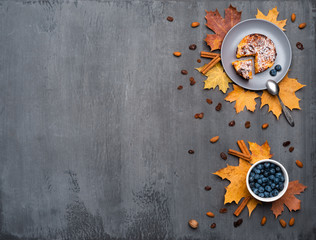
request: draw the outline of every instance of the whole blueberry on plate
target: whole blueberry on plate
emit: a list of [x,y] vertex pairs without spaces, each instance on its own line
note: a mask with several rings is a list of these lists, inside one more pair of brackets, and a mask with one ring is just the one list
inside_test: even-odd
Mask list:
[[281,71],[282,70],[281,65],[280,66],[279,64],[275,66],[275,70],[277,71]]
[[277,71],[275,69],[271,69],[273,70],[270,70],[270,75],[272,76],[276,76],[277,75]]

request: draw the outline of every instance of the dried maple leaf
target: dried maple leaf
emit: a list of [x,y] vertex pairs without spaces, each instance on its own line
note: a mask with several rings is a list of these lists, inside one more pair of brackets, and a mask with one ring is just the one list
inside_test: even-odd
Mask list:
[[[246,176],[248,171],[251,166],[250,163],[240,158],[238,166],[233,166],[227,165],[227,167],[220,170],[212,174],[217,175],[223,179],[226,179],[230,181],[230,184],[226,188],[224,204],[234,202],[238,204],[241,199],[249,196],[251,197],[247,204],[248,211],[250,216],[252,212],[256,207],[261,202],[252,197],[247,188],[246,183]],[[261,146],[255,143],[249,142],[250,150],[252,153],[252,162],[254,163],[262,159],[267,159],[271,157],[269,144],[266,142]]]
[[234,84],[233,86],[234,90],[228,94],[225,98],[226,101],[232,102],[236,101],[235,108],[237,113],[240,113],[238,112],[243,111],[245,106],[248,110],[253,112],[255,110],[256,104],[255,98],[259,97],[259,95],[252,91],[247,91],[240,87]]
[[279,12],[277,11],[277,7],[274,8],[270,10],[269,11],[267,16],[265,16],[258,8],[257,11],[258,11],[256,17],[258,19],[263,19],[271,22],[278,26],[282,31],[285,31],[285,29],[283,28],[286,24],[287,19],[278,21],[277,19]]
[[[214,67],[209,70],[205,75],[208,78],[203,82],[205,82],[204,89],[214,89],[218,86],[220,90],[224,93],[226,93],[226,92],[229,87],[229,83],[232,82],[225,72],[224,71],[222,66],[221,63],[217,63]],[[199,68],[196,68],[200,73],[201,71],[205,65]]]
[[[297,80],[297,79],[292,78],[288,78],[288,72],[286,75],[279,84],[279,86],[280,90],[279,95],[285,106],[287,106],[290,110],[297,109],[301,109],[299,105],[299,103],[300,99],[296,97],[295,92],[307,85],[300,84]],[[261,98],[261,108],[265,105],[269,105],[269,112],[272,111],[272,112],[277,118],[278,119],[282,112],[282,110],[281,105],[277,96],[273,96],[271,95],[265,90],[262,95]]]
[[285,194],[279,199],[278,200],[273,202],[272,205],[271,209],[276,218],[284,211],[284,205],[288,206],[289,211],[295,211],[300,209],[300,203],[301,201],[294,196],[299,194],[304,191],[307,187],[302,184],[297,180],[295,181],[290,182],[287,190]]
[[221,47],[222,42],[227,32],[235,25],[241,20],[241,13],[243,12],[238,12],[236,8],[230,5],[226,10],[225,8],[225,19],[222,18],[217,9],[214,12],[210,11],[211,12],[206,11],[206,14],[207,13],[205,17],[207,22],[206,25],[208,28],[215,32],[215,34],[207,34],[205,40],[210,47],[211,47],[211,51],[218,49],[222,48]]

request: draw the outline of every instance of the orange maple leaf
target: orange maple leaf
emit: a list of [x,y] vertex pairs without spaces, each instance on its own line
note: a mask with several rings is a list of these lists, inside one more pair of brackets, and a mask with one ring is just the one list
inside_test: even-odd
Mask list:
[[211,47],[211,51],[218,49],[222,48],[221,47],[222,42],[227,32],[235,25],[241,20],[241,13],[243,12],[238,12],[236,8],[230,5],[226,10],[225,8],[225,19],[222,18],[217,9],[214,12],[210,11],[211,12],[206,11],[206,14],[207,13],[205,17],[207,22],[206,25],[208,28],[215,32],[215,34],[207,34],[205,40],[210,47]]
[[237,113],[238,113],[244,110],[245,105],[247,109],[248,110],[253,112],[255,110],[256,104],[255,98],[259,97],[259,95],[252,91],[247,91],[240,87],[234,84],[233,86],[234,90],[228,94],[225,98],[226,101],[232,102],[236,101],[235,108]]
[[268,15],[266,16],[258,9],[257,8],[257,13],[256,18],[259,19],[263,19],[271,22],[278,26],[282,31],[285,31],[285,29],[283,28],[286,24],[287,19],[278,21],[277,19],[279,12],[277,11],[277,7],[273,8],[274,9],[269,10]]
[[300,209],[300,205],[301,201],[294,196],[299,194],[304,191],[307,187],[302,184],[297,180],[289,183],[288,189],[282,197],[276,201],[273,202],[272,205],[271,209],[276,218],[284,211],[284,205],[288,206],[289,211],[295,211]]
[[[246,176],[248,171],[251,166],[250,163],[240,158],[238,166],[233,166],[227,165],[227,167],[219,170],[213,174],[217,175],[223,179],[226,179],[230,181],[230,184],[226,188],[224,204],[234,202],[238,204],[241,199],[249,196],[251,197],[247,204],[248,211],[250,216],[252,212],[256,207],[261,202],[252,197],[247,188],[246,181]],[[249,142],[250,149],[252,158],[252,164],[262,159],[267,159],[271,158],[270,149],[268,142],[266,142],[261,146],[255,143]]]
[[[297,79],[292,78],[288,78],[288,72],[286,75],[279,84],[280,91],[279,94],[280,97],[285,106],[287,106],[290,110],[297,109],[301,109],[299,105],[299,103],[300,99],[296,97],[295,92],[307,85],[300,84],[297,80]],[[277,96],[273,96],[269,94],[265,89],[261,97],[261,108],[265,105],[269,105],[269,112],[272,111],[272,112],[277,118],[278,119],[282,112],[282,110],[281,105]]]

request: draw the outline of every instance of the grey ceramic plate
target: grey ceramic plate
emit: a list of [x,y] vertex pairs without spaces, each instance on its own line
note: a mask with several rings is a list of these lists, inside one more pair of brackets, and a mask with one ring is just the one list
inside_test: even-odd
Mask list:
[[[266,89],[265,84],[267,80],[271,79],[277,82],[281,81],[286,74],[291,64],[292,52],[289,40],[283,31],[278,27],[271,22],[259,19],[249,19],[239,23],[232,28],[226,35],[222,43],[221,52],[222,63],[225,70],[228,76],[238,85],[246,89],[255,90],[262,90]],[[276,60],[273,66],[264,72],[256,74],[253,74],[253,78],[248,81],[237,75],[232,65],[233,61],[237,60],[236,55],[236,50],[239,43],[244,37],[253,33],[259,33],[264,35],[270,38],[274,43],[276,48],[277,54]],[[270,70],[279,63],[282,67],[282,69],[274,78],[269,74]],[[246,59],[250,57],[246,57]]]

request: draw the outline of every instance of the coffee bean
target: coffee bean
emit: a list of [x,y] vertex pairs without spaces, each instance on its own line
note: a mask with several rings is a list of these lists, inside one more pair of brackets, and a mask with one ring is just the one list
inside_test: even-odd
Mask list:
[[294,151],[294,147],[292,146],[289,148],[289,152],[293,152]]
[[245,124],[245,128],[250,128],[251,124],[250,121],[246,121]]
[[229,126],[231,127],[235,126],[235,121],[233,119],[230,123],[229,121]]
[[210,99],[206,99],[206,101],[208,104],[212,104],[214,102]]
[[183,88],[182,84],[181,86],[180,84],[177,88],[178,90],[182,90]]
[[243,222],[243,219],[238,219],[235,223],[234,221],[234,226],[235,228],[240,226]]
[[223,160],[227,160],[227,156],[223,151],[222,153],[221,151],[220,156]]
[[197,59],[197,62],[200,63],[201,63],[201,59]]
[[194,154],[194,150],[189,150],[188,153],[190,154]]
[[190,50],[195,50],[197,48],[196,44],[191,44],[189,47]]
[[216,228],[216,223],[212,223],[210,227],[213,229]]
[[188,74],[188,71],[186,70],[181,70],[181,74],[186,75]]
[[173,22],[174,18],[170,16],[168,16],[167,19],[169,22]]
[[218,211],[221,213],[227,213],[227,208],[222,208]]
[[301,50],[305,49],[304,48],[302,43],[298,42],[297,41],[296,46],[297,48]]
[[222,105],[223,104],[219,103],[218,104],[215,109],[217,110],[215,111],[220,111],[222,107]]
[[283,146],[285,147],[289,146],[291,142],[289,141],[285,141],[287,142],[283,142]]
[[211,189],[211,187],[209,186],[205,186],[205,188],[203,188],[207,191],[210,191]]
[[189,77],[191,78],[188,80],[190,80],[190,84],[191,86],[195,85],[196,82],[194,78],[193,77]]

